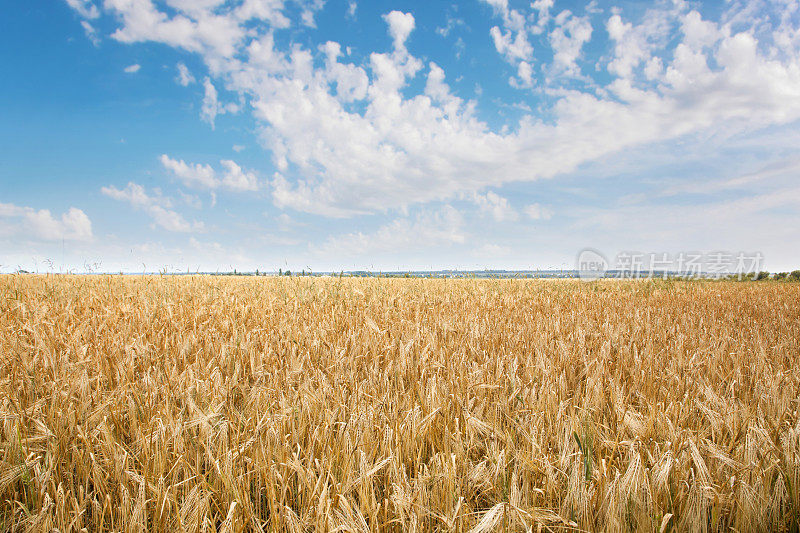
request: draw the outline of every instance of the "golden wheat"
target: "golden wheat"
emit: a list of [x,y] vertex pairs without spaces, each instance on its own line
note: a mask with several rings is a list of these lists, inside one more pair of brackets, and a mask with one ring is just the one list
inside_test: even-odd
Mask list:
[[283,278],[2,276],[0,286],[0,529],[10,531],[375,531],[595,531],[797,531],[800,520],[800,364],[800,285],[787,283],[510,281]]

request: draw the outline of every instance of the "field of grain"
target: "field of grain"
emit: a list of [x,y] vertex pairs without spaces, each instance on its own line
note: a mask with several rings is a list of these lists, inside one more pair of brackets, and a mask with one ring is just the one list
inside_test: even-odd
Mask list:
[[800,520],[800,364],[800,285],[787,283],[562,281],[269,278],[236,277],[2,276],[0,286],[0,530],[7,531],[415,531],[732,531],[797,531]]

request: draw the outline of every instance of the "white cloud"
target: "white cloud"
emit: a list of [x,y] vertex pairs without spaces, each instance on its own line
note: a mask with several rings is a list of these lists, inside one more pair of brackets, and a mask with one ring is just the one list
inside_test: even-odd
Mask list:
[[131,74],[136,73],[140,70],[141,66],[138,64],[133,64],[124,68],[124,72],[127,73]]
[[324,6],[325,0],[308,0],[304,3],[300,2],[304,7],[301,12],[301,21],[304,26],[311,28],[316,28],[316,23],[314,19],[316,11],[320,10]]
[[93,238],[91,221],[82,210],[72,207],[57,220],[48,209],[37,210],[30,207],[22,207],[7,203],[0,203],[0,225],[4,233],[19,234],[28,239],[48,241],[88,241]]
[[153,219],[155,224],[169,231],[176,232],[191,232],[202,231],[204,228],[204,223],[195,221],[190,224],[185,218],[175,211],[158,206],[152,206],[146,210]]
[[178,193],[184,203],[189,206],[195,209],[202,209],[203,204],[201,199],[197,195],[188,194],[178,189]]
[[466,22],[462,19],[449,14],[446,17],[446,22],[445,26],[436,28],[436,33],[443,37],[448,37],[451,32],[458,26],[466,26]]
[[19,234],[30,239],[48,241],[88,241],[92,239],[92,223],[82,210],[72,207],[57,220],[48,209],[41,209],[37,210],[31,207],[22,207],[11,204],[0,203],[0,225],[3,233]]
[[348,4],[348,6],[347,13],[349,17],[354,19],[356,16],[357,7],[357,3],[355,0],[351,0]]
[[68,211],[68,212],[62,215],[61,219],[63,231],[63,238],[73,240],[90,240],[92,237],[92,231],[91,222],[87,215],[82,210],[72,207]]
[[[610,53],[599,62],[613,78],[607,84],[582,90],[569,86],[545,93],[537,114],[525,112],[518,124],[497,131],[478,118],[475,102],[459,98],[445,80],[445,71],[431,62],[423,72],[423,64],[407,47],[416,22],[411,14],[395,11],[384,16],[394,48],[388,53],[372,52],[366,65],[342,56],[339,42],[308,49],[297,43],[282,48],[273,37],[275,28],[244,24],[256,4],[226,3],[214,11],[203,1],[194,10],[182,4],[169,16],[149,0],[106,0],[105,4],[121,21],[113,37],[123,42],[157,41],[200,54],[209,70],[204,114],[210,122],[227,107],[219,105],[215,83],[247,102],[280,174],[272,180],[272,197],[275,205],[331,216],[381,212],[434,201],[443,201],[517,181],[533,181],[571,172],[581,164],[641,145],[681,138],[723,137],[800,119],[800,40],[794,38],[792,22],[759,22],[759,28],[746,28],[747,17],[710,26],[681,2],[657,5],[635,21],[616,11],[605,24],[612,41]],[[534,85],[536,72],[553,72],[533,62],[531,36],[538,35],[552,47],[562,72],[574,75],[586,64],[581,52],[591,35],[579,16],[551,16],[552,1],[538,0],[527,14],[510,8],[505,0],[487,0],[503,22],[494,32],[496,49],[515,67],[517,83]],[[426,77],[423,93],[413,93],[408,85],[422,72]],[[286,15],[276,1],[272,12]],[[771,27],[776,37],[770,39],[764,27]]]
[[154,196],[148,195],[143,186],[130,181],[124,189],[118,189],[114,186],[102,187],[100,192],[113,199],[126,202],[135,209],[145,211],[153,220],[155,225],[172,232],[193,232],[203,230],[204,226],[202,222],[188,222],[183,216],[171,209],[171,201],[167,198],[162,197],[158,191]]
[[94,46],[98,46],[100,42],[96,29],[92,25],[91,23],[86,20],[82,20],[81,25],[87,38],[91,41]]
[[700,49],[712,46],[724,35],[715,23],[703,20],[701,16],[697,11],[693,10],[681,18],[681,30],[684,35],[683,43],[693,49]]
[[353,65],[339,63],[338,58],[341,54],[341,48],[339,44],[334,42],[329,41],[319,47],[326,57],[326,77],[329,83],[336,86],[336,95],[343,102],[350,102],[363,99],[369,86],[369,80],[364,70]]
[[404,13],[396,10],[384,15],[384,19],[389,26],[389,34],[393,37],[395,49],[405,48],[405,43],[415,26],[415,19],[411,13]]
[[531,60],[533,53],[533,47],[528,38],[528,30],[525,17],[519,11],[509,8],[506,0],[483,0],[492,6],[496,12],[502,16],[503,22],[503,29],[497,26],[492,27],[490,31],[496,50],[511,63],[522,60]]
[[424,92],[428,96],[434,101],[442,105],[447,115],[455,115],[462,104],[462,100],[456,97],[450,92],[450,88],[445,82],[445,74],[442,68],[432,62],[429,65],[429,72]]
[[[533,84],[533,70],[531,65],[526,61],[521,61],[518,66],[518,70],[517,74],[521,82],[519,86],[526,87],[531,87]],[[512,84],[516,82],[512,82]]]
[[82,17],[86,19],[94,19],[99,17],[99,9],[93,4],[92,0],[66,0],[66,3]]
[[555,18],[555,27],[549,36],[554,55],[552,67],[557,74],[575,76],[579,75],[579,69],[577,61],[580,56],[582,48],[591,38],[592,32],[592,27],[588,17],[576,17],[566,9]]
[[[291,23],[284,12],[286,0],[244,0],[229,7],[223,0],[170,0],[166,3],[176,12],[171,16],[161,10],[152,0],[104,0],[104,8],[117,16],[122,25],[110,37],[124,43],[156,41],[192,52],[201,53],[209,63],[212,71],[217,72],[227,60],[232,58],[244,39],[251,33],[244,25],[254,20],[267,22],[270,28],[286,28]],[[294,0],[301,7],[303,23],[313,25],[313,14],[324,6],[324,0]]]
[[473,200],[484,215],[490,215],[496,221],[500,222],[517,220],[518,216],[517,212],[512,207],[507,199],[491,191],[483,195],[477,194],[473,195]]
[[177,67],[178,73],[177,81],[181,85],[185,87],[195,82],[196,81],[194,77],[189,70],[187,66],[183,63],[178,63]]
[[111,37],[123,43],[157,41],[193,52],[199,52],[219,59],[232,56],[235,52],[237,45],[245,35],[245,31],[234,16],[218,15],[212,11],[213,3],[205,2],[171,2],[178,13],[171,17],[159,10],[151,0],[105,0],[104,4],[105,8],[117,15],[123,25],[113,33]]
[[606,23],[606,29],[610,38],[614,43],[614,58],[608,63],[607,70],[612,74],[627,79],[632,78],[635,70],[638,66],[647,62],[655,50],[663,48],[668,42],[674,30],[680,23],[681,13],[685,4],[677,2],[666,8],[652,8],[647,11],[640,23],[626,22],[619,13],[613,14]]
[[224,104],[219,102],[218,97],[218,93],[215,87],[209,78],[205,78],[204,83],[204,96],[201,109],[201,117],[212,126],[213,130],[215,127],[215,120],[218,115],[230,112],[230,113],[237,113],[240,107],[234,103],[230,103]]
[[[532,33],[537,34],[541,34],[550,20],[550,11],[554,5],[554,0],[536,0],[531,3],[531,8],[537,12],[538,18],[536,24],[531,30]],[[587,6],[587,13],[589,9],[589,6]]]
[[[538,0],[530,4],[531,9],[537,13],[527,16],[522,12],[509,8],[508,0],[482,0],[487,4],[491,5],[495,14],[501,18],[503,27],[494,26],[489,30],[496,50],[506,61],[517,69],[517,77],[510,77],[509,84],[518,88],[530,88],[534,85],[533,74],[534,47],[530,40],[530,36],[542,33],[550,18],[549,11],[552,7],[554,0]],[[533,19],[538,19],[534,24]]]
[[162,154],[160,160],[165,169],[170,171],[186,185],[191,187],[208,188],[212,189],[219,186],[219,182],[216,178],[214,169],[209,165],[194,164],[196,165],[187,164],[182,160],[171,159],[167,154]]
[[223,160],[219,163],[225,168],[225,173],[221,181],[222,186],[234,191],[256,191],[259,187],[258,181],[255,173],[245,171],[232,160]]
[[284,0],[245,0],[237,9],[235,13],[238,18],[243,21],[247,21],[255,19],[268,21],[273,28],[287,28],[290,24],[289,19],[283,14]]
[[[693,76],[693,81],[704,81],[703,98],[694,95],[697,88],[681,85],[680,74],[687,68],[678,56],[671,66],[676,74],[658,89],[640,89],[619,79],[608,87],[614,95],[607,98],[573,90],[564,92],[553,108],[557,122],[553,126],[525,117],[516,132],[504,135],[488,132],[486,126],[473,118],[468,107],[462,106],[457,113],[433,106],[419,96],[404,100],[396,91],[406,80],[397,58],[374,54],[368,111],[362,116],[348,113],[316,92],[285,94],[280,84],[268,100],[273,110],[283,98],[287,109],[309,109],[291,123],[276,119],[281,115],[264,113],[280,161],[290,161],[309,171],[317,165],[316,180],[299,181],[292,195],[289,181],[280,181],[280,204],[330,214],[342,212],[329,204],[350,204],[346,212],[357,212],[449,197],[460,188],[468,190],[510,181],[549,177],[572,170],[580,163],[628,147],[688,134],[719,125],[712,116],[722,121],[735,117],[735,107],[728,107],[720,102],[738,102],[745,93],[751,101],[744,105],[751,112],[758,110],[758,120],[764,125],[789,116],[800,117],[799,95],[788,98],[765,98],[771,86],[790,88],[789,78],[797,75],[793,66],[771,62],[760,78],[729,77],[736,65],[728,61],[705,81]],[[436,67],[432,65],[425,93],[436,101],[446,87]],[[754,79],[767,80],[761,91],[746,86]]]
[[223,168],[222,176],[218,177],[217,173],[211,165],[195,164],[189,164],[182,160],[173,159],[163,153],[160,160],[164,168],[172,172],[181,182],[190,187],[214,190],[220,188],[241,192],[246,191],[254,191],[259,189],[259,183],[255,173],[241,168],[238,164],[231,160],[221,160],[220,163]]
[[525,214],[530,218],[534,220],[549,220],[553,214],[551,209],[538,203],[527,205],[524,209]]

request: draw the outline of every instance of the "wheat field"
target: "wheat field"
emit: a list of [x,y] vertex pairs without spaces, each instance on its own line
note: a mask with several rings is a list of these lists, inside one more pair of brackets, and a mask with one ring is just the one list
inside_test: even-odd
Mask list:
[[789,283],[372,279],[179,276],[11,276],[0,276],[0,530],[10,531],[606,531],[797,531],[800,523],[800,364],[800,285]]

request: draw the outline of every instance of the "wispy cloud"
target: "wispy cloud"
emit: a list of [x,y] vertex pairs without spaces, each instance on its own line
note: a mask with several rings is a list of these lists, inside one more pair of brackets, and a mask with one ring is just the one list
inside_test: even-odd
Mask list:
[[316,251],[326,253],[335,252],[342,257],[356,257],[367,258],[372,254],[388,252],[416,251],[436,246],[447,246],[455,244],[464,243],[466,238],[463,229],[463,217],[456,209],[448,205],[436,211],[425,211],[412,218],[398,218],[370,233],[356,232],[331,237]]
[[143,211],[149,215],[155,225],[168,231],[185,233],[201,231],[205,228],[203,222],[188,222],[182,215],[171,209],[172,203],[169,199],[161,196],[159,190],[153,195],[149,195],[141,185],[130,181],[124,189],[119,189],[113,186],[102,187],[101,192],[105,195],[116,200],[126,202],[134,208]]
[[177,81],[181,85],[185,87],[195,82],[196,81],[194,77],[189,70],[187,66],[183,63],[178,63],[177,67],[178,73]]
[[195,164],[189,164],[182,160],[173,159],[162,153],[160,160],[164,168],[173,173],[181,182],[190,187],[208,189],[212,190],[222,188],[238,192],[258,190],[260,186],[256,173],[245,170],[235,162],[231,160],[221,160],[220,164],[222,168],[221,172],[217,172],[211,165]]

